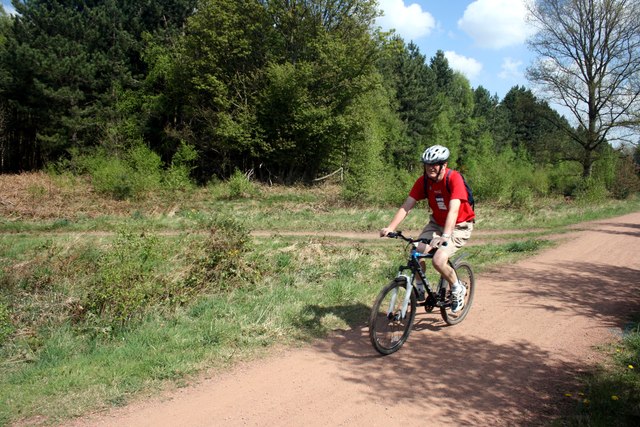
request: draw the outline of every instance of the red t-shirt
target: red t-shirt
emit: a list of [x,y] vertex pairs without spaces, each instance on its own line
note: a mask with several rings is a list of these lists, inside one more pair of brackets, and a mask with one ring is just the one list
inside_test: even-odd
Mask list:
[[[460,199],[461,203],[456,224],[467,221],[471,221],[475,218],[475,214],[467,200],[468,196],[461,174],[453,170],[449,177],[449,188],[451,192],[447,191],[446,180],[446,176],[447,172],[445,170],[445,179],[439,182],[428,181],[428,203],[435,221],[439,226],[444,226],[448,211],[449,203],[451,199]],[[418,178],[410,191],[409,196],[417,200],[422,200],[426,198],[424,180],[424,175]]]

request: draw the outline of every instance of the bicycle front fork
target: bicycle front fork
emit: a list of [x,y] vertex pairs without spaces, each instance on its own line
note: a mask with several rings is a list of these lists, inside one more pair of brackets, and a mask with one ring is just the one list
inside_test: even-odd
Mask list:
[[[400,312],[401,316],[400,319],[404,319],[406,315],[412,292],[413,292],[413,282],[412,277],[405,274],[400,273],[396,278],[397,281],[399,279],[405,282],[405,294],[402,303]],[[396,305],[398,295],[398,291],[399,287],[394,287],[387,315],[388,316],[394,313],[394,309]]]

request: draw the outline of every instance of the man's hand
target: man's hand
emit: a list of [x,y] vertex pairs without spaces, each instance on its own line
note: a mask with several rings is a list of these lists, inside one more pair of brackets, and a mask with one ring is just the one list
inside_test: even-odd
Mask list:
[[430,245],[433,248],[439,248],[444,245],[448,244],[450,237],[446,234],[441,235],[443,236],[436,235],[434,232]]
[[384,237],[388,234],[392,232],[394,232],[394,230],[390,228],[382,228],[380,231],[380,237]]

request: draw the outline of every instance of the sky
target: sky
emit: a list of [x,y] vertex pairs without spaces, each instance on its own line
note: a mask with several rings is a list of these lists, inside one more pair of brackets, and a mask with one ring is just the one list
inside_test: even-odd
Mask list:
[[[527,66],[531,63],[532,55],[527,50],[525,42],[531,31],[526,22],[525,0],[378,0],[380,8],[385,15],[377,20],[377,24],[384,30],[394,29],[406,42],[413,41],[428,61],[441,49],[449,61],[450,67],[464,74],[469,80],[473,89],[482,86],[493,95],[497,94],[501,100],[515,84],[530,87],[524,75]],[[5,10],[10,14],[14,11],[10,0],[1,0]]]
[[531,86],[525,76],[526,68],[532,63],[533,55],[527,50],[526,39],[534,33],[526,21],[525,0],[378,0],[380,8],[385,15],[377,20],[377,24],[384,30],[394,29],[406,42],[413,41],[428,61],[440,50],[444,52],[452,69],[459,71],[468,78],[473,88],[482,86],[493,95],[497,94],[501,100],[514,85]]
[[13,6],[11,4],[11,0],[2,0],[2,5],[6,13],[11,13],[15,12],[15,10]]

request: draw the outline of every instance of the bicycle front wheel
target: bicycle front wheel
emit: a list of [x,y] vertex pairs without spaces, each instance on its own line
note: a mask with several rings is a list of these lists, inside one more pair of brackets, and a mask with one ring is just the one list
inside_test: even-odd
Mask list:
[[450,296],[449,299],[449,303],[441,307],[441,314],[444,321],[449,325],[454,325],[460,323],[467,315],[471,307],[474,298],[475,288],[475,281],[473,271],[470,265],[466,262],[460,262],[454,266],[458,279],[466,289],[466,294],[464,300],[464,306],[459,312],[455,313],[451,312],[450,307]]
[[[406,280],[400,279],[396,279],[383,288],[376,300],[372,309],[369,321],[369,334],[372,345],[380,354],[387,355],[393,353],[399,349],[408,338],[415,317],[417,304],[415,292],[413,292],[413,288],[409,288],[409,295],[407,295],[407,285]],[[403,306],[407,298],[406,310],[403,315]]]

